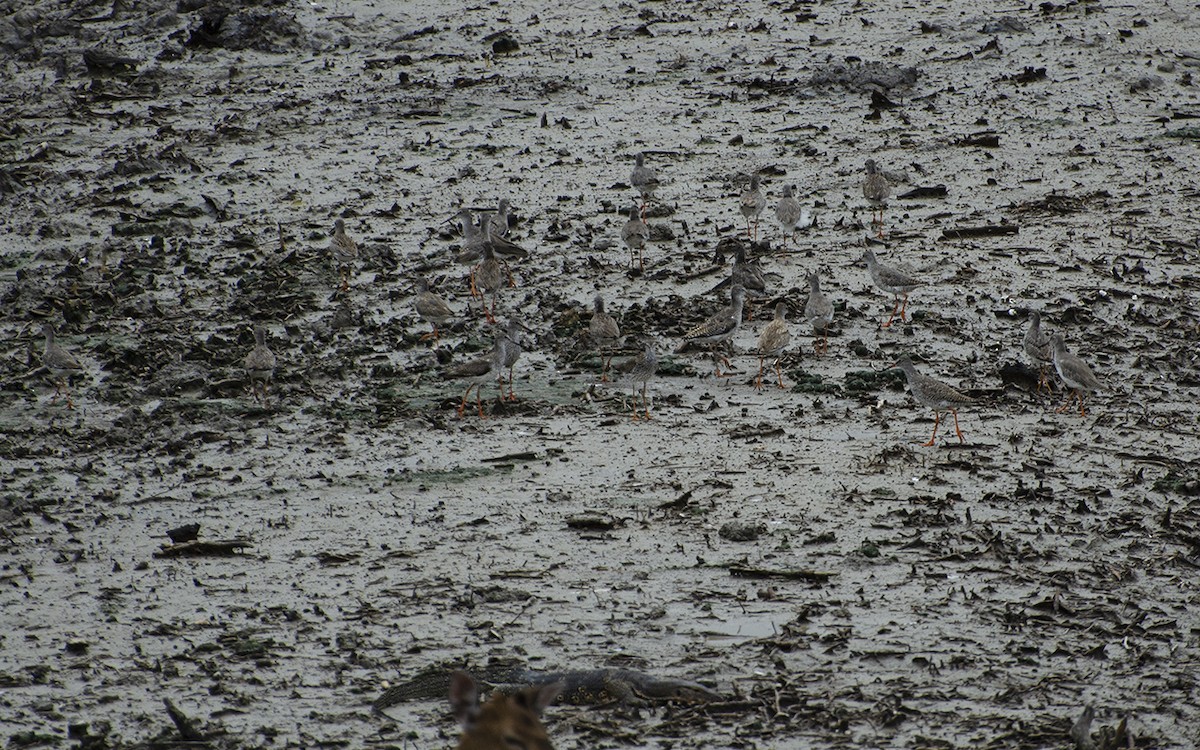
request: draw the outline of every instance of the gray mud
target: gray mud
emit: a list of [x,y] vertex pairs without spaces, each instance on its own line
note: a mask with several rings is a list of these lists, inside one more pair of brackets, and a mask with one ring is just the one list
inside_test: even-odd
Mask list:
[[[131,747],[173,732],[164,697],[229,747],[451,747],[458,733],[443,701],[398,704],[384,720],[367,709],[384,687],[435,663],[517,655],[544,669],[616,665],[698,680],[730,696],[718,706],[551,707],[545,716],[556,746],[1069,748],[1068,729],[1087,704],[1096,707],[1096,730],[1126,718],[1136,747],[1193,748],[1200,744],[1198,330],[1197,138],[1200,11],[1190,4],[1045,3],[990,13],[958,0],[931,7],[886,3],[640,4],[248,3],[224,14],[202,3],[6,3],[0,23],[0,297],[3,301],[0,408],[0,728],[5,746]],[[806,273],[817,269],[839,312],[828,357],[813,356],[811,335],[796,322],[784,369],[790,389],[753,390],[754,345],[770,302],[738,334],[735,378],[715,380],[705,354],[671,354],[682,332],[728,299],[720,241],[744,231],[737,196],[757,169],[769,198],[759,256],[773,298],[802,309]],[[532,252],[500,307],[532,328],[510,405],[485,388],[487,419],[455,414],[462,387],[438,372],[491,346],[447,220],[462,206],[486,208],[505,195],[514,202],[513,238]],[[628,332],[659,335],[665,375],[652,382],[654,421],[629,420],[624,385],[599,384],[598,361],[583,337],[597,290]],[[1020,340],[1033,308],[1095,369],[1106,386],[1082,417],[1031,391]],[[868,155],[898,181],[895,192],[944,187],[889,202],[879,256],[929,280],[910,300],[911,323],[882,330],[891,300],[873,287],[860,260],[871,214],[858,189]],[[981,399],[960,415],[965,445],[945,428],[927,449],[931,418],[888,367],[905,351],[927,372]],[[661,175],[644,275],[632,274],[619,235],[636,151]],[[87,365],[68,411],[39,366],[43,318]],[[253,403],[240,365],[262,321],[280,362],[270,409]],[[432,347],[411,305],[417,276],[426,275],[464,316]],[[772,208],[789,182],[819,217],[791,248],[779,238]],[[363,251],[344,295],[325,249],[334,218],[342,217]],[[190,522],[206,541],[232,541],[228,555],[160,556],[167,531]],[[1016,226],[1016,233],[947,240],[944,229]]]

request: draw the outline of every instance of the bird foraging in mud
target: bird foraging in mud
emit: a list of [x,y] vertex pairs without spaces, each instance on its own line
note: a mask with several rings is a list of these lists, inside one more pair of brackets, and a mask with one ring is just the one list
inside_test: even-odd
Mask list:
[[73,410],[74,406],[71,397],[69,380],[71,376],[82,372],[83,368],[78,359],[64,349],[56,342],[54,327],[47,321],[42,328],[45,340],[42,358],[42,363],[53,378],[56,389],[51,403],[55,403],[60,395],[65,392],[67,408]]
[[1084,401],[1088,394],[1102,389],[1102,385],[1090,368],[1080,357],[1068,351],[1062,336],[1056,333],[1050,339],[1053,365],[1069,392],[1067,399],[1056,411],[1061,414],[1069,407],[1074,399],[1078,398],[1081,417],[1086,415]]
[[334,229],[329,248],[332,257],[341,275],[340,291],[345,292],[349,287],[349,278],[354,262],[359,258],[359,250],[356,242],[346,233],[344,220],[338,217],[334,224]]
[[904,354],[894,365],[903,371],[907,379],[910,392],[917,402],[935,411],[935,422],[931,439],[922,445],[926,447],[934,445],[942,411],[948,411],[953,415],[955,428],[960,443],[966,442],[958,425],[957,412],[958,408],[974,404],[975,400],[939,380],[917,372],[909,356]]
[[504,398],[502,375],[506,363],[508,342],[506,332],[497,329],[491,351],[487,354],[469,361],[450,366],[444,373],[448,379],[465,379],[469,381],[457,411],[458,416],[462,417],[466,408],[471,390],[476,389],[478,414],[481,419],[486,419],[482,406],[481,389],[483,384],[495,380],[498,384],[500,398]]
[[252,393],[255,400],[265,406],[269,406],[269,387],[278,362],[276,356],[267,345],[265,327],[257,324],[254,329],[255,346],[247,355],[244,360],[244,367],[248,374]]

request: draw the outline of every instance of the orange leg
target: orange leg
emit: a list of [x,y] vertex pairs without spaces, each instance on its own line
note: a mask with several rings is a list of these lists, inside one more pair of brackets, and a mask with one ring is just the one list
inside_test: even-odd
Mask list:
[[1084,401],[1085,397],[1083,393],[1080,391],[1079,399],[1080,413],[1081,417],[1086,417],[1086,412],[1084,406]]
[[513,275],[509,264],[505,261],[505,268],[508,278],[508,284],[510,288],[515,288],[516,286],[515,280]]
[[939,424],[940,424],[940,412],[935,411],[935,422],[934,426],[933,433],[929,441],[923,444],[924,447],[928,447],[934,445]]
[[[648,404],[647,387],[647,383],[643,383],[642,394],[643,405],[645,414],[645,420],[651,420],[651,416]],[[636,409],[636,403],[635,405],[635,411]]]
[[883,325],[882,323],[882,328],[887,328],[891,326],[896,314],[896,313],[899,308],[900,302],[899,297],[894,297],[894,307],[892,312],[887,321]]
[[905,316],[907,301],[907,292],[903,296],[900,309],[900,316],[902,321],[906,320]]
[[764,369],[764,358],[760,356],[760,366],[755,382],[755,386],[756,390],[762,390],[762,377]]
[[473,385],[469,385],[464,393],[464,395],[457,411],[457,415],[460,419],[463,417],[467,403],[470,391]]
[[951,412],[954,418],[954,421],[956,433],[960,441],[960,444],[965,443],[963,435],[959,427],[957,417],[957,413],[955,409],[950,409]]
[[775,368],[777,373],[779,386],[782,389],[787,389],[783,382],[780,361],[776,360],[775,364]]
[[510,367],[508,381],[509,389],[509,393],[506,399],[511,402],[515,402],[518,400],[514,393],[513,386],[513,371]]
[[1066,401],[1061,406],[1056,409],[1056,413],[1063,413],[1073,402],[1076,396],[1076,391],[1069,389]]

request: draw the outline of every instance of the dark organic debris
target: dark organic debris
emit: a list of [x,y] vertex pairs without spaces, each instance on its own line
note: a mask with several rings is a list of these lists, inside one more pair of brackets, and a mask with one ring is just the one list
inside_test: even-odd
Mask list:
[[816,87],[839,87],[855,90],[874,88],[889,90],[912,85],[923,75],[918,68],[878,62],[837,62],[819,65],[809,80],[809,85]]

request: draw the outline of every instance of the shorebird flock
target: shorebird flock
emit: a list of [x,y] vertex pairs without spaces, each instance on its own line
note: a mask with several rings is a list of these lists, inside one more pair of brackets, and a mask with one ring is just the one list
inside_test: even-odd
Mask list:
[[[515,400],[512,375],[523,349],[522,333],[531,330],[515,316],[499,325],[503,289],[516,285],[510,264],[528,259],[531,253],[509,238],[510,204],[505,198],[495,210],[474,215],[468,208],[457,213],[463,244],[453,260],[470,268],[464,284],[486,322],[495,326],[492,350],[473,360],[451,364],[443,370],[443,377],[467,382],[456,413],[464,417],[474,389],[478,417],[486,418],[481,392],[486,383],[497,382],[500,400]],[[683,333],[676,354],[698,349],[710,351],[715,361],[714,378],[732,375],[733,339],[752,318],[752,298],[767,295],[767,280],[759,259],[751,259],[739,238],[731,241],[735,254],[729,278],[729,303]],[[595,295],[590,323],[582,333],[600,357],[599,382],[608,382],[610,372],[632,383],[632,419],[651,419],[648,385],[657,371],[659,338],[653,331],[638,331],[640,353],[614,365],[611,360],[627,339],[616,316],[606,309],[603,295]],[[1036,390],[1049,389],[1047,369],[1056,372],[1068,397],[1058,411],[1063,412],[1077,402],[1081,417],[1086,415],[1085,399],[1103,386],[1085,361],[1069,351],[1061,334],[1049,335],[1041,329],[1041,313],[1033,309],[1020,347],[1039,372]],[[638,196],[620,230],[620,239],[629,251],[629,273],[645,273],[645,250],[653,235],[646,221],[647,208],[662,184],[656,172],[639,152],[628,183]],[[934,430],[926,446],[934,445],[943,413],[951,414],[959,443],[966,443],[958,422],[958,410],[976,404],[976,399],[918,370],[907,353],[892,365],[904,373],[913,400],[934,412]],[[880,260],[868,245],[860,258],[874,287],[892,296],[893,310],[878,326],[885,331],[897,321],[907,322],[908,298],[930,282],[913,273]],[[789,301],[777,300],[772,318],[762,327],[753,352],[760,360],[753,386],[761,391],[768,366],[774,370],[777,387],[786,389],[781,361],[794,341],[788,322]],[[822,356],[829,354],[829,335],[835,328],[836,308],[822,292],[817,271],[804,275],[810,291],[802,306],[795,305],[813,334],[812,354]],[[269,408],[271,383],[278,359],[269,347],[266,327],[254,326],[255,346],[243,360],[254,401]],[[886,173],[873,159],[867,159],[860,193],[871,212],[870,234],[862,242],[879,244],[884,235],[884,214],[893,189]],[[415,283],[414,310],[433,329],[419,339],[440,341],[444,329],[462,316],[423,277]],[[74,407],[68,379],[84,367],[56,341],[54,327],[46,323],[43,363],[55,382],[55,400],[65,392],[68,409]],[[783,243],[795,244],[798,231],[815,226],[814,212],[797,199],[793,186],[785,185],[775,211]],[[339,293],[347,293],[359,252],[358,244],[347,232],[343,218],[335,220],[327,254],[339,276]],[[770,246],[759,242],[760,220],[768,204],[759,175],[753,174],[738,203],[750,248]]]

